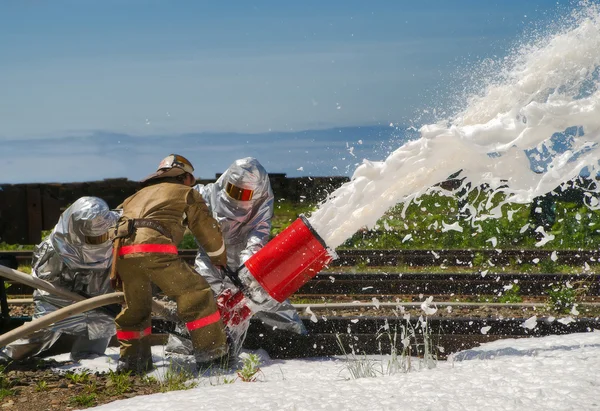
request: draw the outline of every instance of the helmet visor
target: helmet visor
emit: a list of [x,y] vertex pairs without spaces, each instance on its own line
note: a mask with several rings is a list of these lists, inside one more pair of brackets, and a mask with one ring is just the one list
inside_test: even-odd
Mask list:
[[228,195],[232,198],[236,200],[243,201],[251,201],[255,190],[244,189],[236,186],[228,182],[225,190]]
[[109,240],[109,233],[107,232],[103,234],[98,236],[90,236],[86,235],[84,238],[84,242],[87,244],[94,245],[104,244],[103,243]]

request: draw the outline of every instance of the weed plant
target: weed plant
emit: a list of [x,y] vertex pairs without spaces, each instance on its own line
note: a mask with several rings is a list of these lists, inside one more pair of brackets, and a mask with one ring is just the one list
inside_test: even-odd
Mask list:
[[382,340],[386,339],[389,345],[389,359],[385,365],[381,362],[365,355],[357,356],[354,350],[349,354],[346,350],[339,334],[336,335],[338,344],[345,358],[344,368],[340,372],[347,371],[350,379],[369,378],[385,375],[391,375],[411,372],[414,368],[414,354],[421,354],[417,363],[419,368],[436,368],[438,360],[438,346],[434,343],[432,331],[428,321],[429,315],[420,316],[415,326],[410,320],[410,315],[404,315],[404,321],[392,331],[387,322],[378,334],[376,338],[379,342],[380,351],[383,355]]
[[97,382],[95,381],[90,381],[85,388],[85,392],[89,394],[96,393],[97,393]]
[[549,309],[558,313],[564,314],[568,314],[572,310],[574,306],[577,302],[577,291],[575,288],[564,285],[547,290],[548,298],[548,303]]
[[559,267],[557,263],[550,258],[544,258],[546,259],[542,259],[539,263],[540,271],[546,274],[553,274],[558,272],[559,271]]
[[502,295],[497,298],[498,302],[507,304],[512,303],[522,303],[523,299],[520,293],[520,286],[514,283],[511,288],[505,291]]
[[[392,333],[386,320],[386,326],[377,334],[377,339],[382,339],[387,338],[390,348],[390,360],[388,361],[384,372],[388,375],[393,375],[399,373],[406,373],[411,371],[412,363],[411,359],[412,355],[413,343],[416,342],[417,337],[415,329],[406,316],[405,322],[396,327]],[[384,352],[383,351],[380,343],[380,352]],[[398,334],[400,337],[400,341],[398,341]],[[398,343],[401,344],[400,348]]]
[[36,382],[36,386],[35,390],[39,392],[47,391],[48,389],[48,384],[45,380],[41,380]]
[[429,323],[427,320],[422,317],[419,320],[420,329],[419,331],[421,335],[422,339],[423,354],[422,363],[423,366],[428,369],[436,368],[438,358],[437,354],[437,350],[432,340],[432,335]]
[[193,381],[194,377],[192,373],[187,370],[177,367],[175,367],[171,364],[160,381],[160,391],[165,392],[183,390],[191,389],[198,386],[197,382]]
[[80,373],[70,372],[65,373],[65,377],[75,384],[83,384],[89,382],[90,375],[88,371],[85,370]]
[[234,375],[228,375],[226,374],[228,367],[224,364],[220,367],[218,366],[211,370],[209,370],[210,384],[214,385],[231,384],[238,380],[245,382],[254,382],[259,381],[259,378],[262,374],[260,357],[256,354],[244,353],[240,356],[241,362],[241,368],[236,369]]
[[148,375],[142,375],[141,379],[144,384],[151,385],[158,384],[158,379],[157,381],[156,377]]
[[117,372],[110,369],[109,376],[110,386],[112,390],[116,395],[120,395],[128,392],[131,388],[131,379],[130,377],[131,371],[123,372]]
[[18,271],[28,274],[32,274],[32,266],[29,264],[23,264],[25,265],[21,265],[18,267]]
[[15,391],[14,392],[13,386],[14,384],[10,382],[9,381],[5,373],[6,367],[6,365],[0,365],[0,400],[4,399],[4,398],[9,396],[14,395]]
[[259,355],[254,354],[248,354],[242,357],[242,368],[236,371],[238,378],[244,382],[256,382],[259,374],[261,371],[260,367],[261,363]]
[[346,351],[343,343],[339,334],[336,334],[338,345],[346,358],[343,370],[347,371],[350,379],[369,378],[378,377],[376,376],[382,375],[381,367],[381,363],[371,358],[368,358],[366,354],[358,357],[353,353],[349,355]]
[[83,407],[91,407],[95,405],[96,404],[97,396],[95,393],[83,393],[72,397],[70,401],[71,405]]

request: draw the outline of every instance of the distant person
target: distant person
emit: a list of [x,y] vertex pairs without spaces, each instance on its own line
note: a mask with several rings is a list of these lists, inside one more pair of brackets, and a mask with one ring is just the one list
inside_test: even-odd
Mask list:
[[[48,238],[39,244],[35,249],[32,264],[32,275],[67,290],[88,297],[92,297],[112,292],[109,275],[112,261],[112,244],[109,238],[109,228],[117,222],[118,214],[110,210],[107,204],[101,199],[94,197],[81,197],[63,212]],[[13,359],[18,360],[37,355],[51,348],[64,333],[76,337],[70,351],[72,359],[77,360],[90,356],[103,355],[111,338],[115,334],[114,315],[119,312],[117,308],[112,315],[104,308],[73,315],[33,334],[26,338],[15,341],[5,348],[4,353]],[[35,290],[33,294],[34,302],[34,320],[74,303],[75,302],[41,290]]]
[[[269,241],[274,205],[274,197],[267,172],[256,158],[246,157],[235,161],[219,178],[215,183],[193,187],[201,194],[214,218],[219,222],[227,249],[227,270],[234,272]],[[212,264],[205,251],[200,247],[195,263],[195,268],[208,282],[217,297],[234,294],[239,290],[225,272]],[[305,334],[306,330],[294,307],[287,301],[277,305],[269,312],[259,312],[253,316],[280,330],[289,331],[300,334]],[[237,307],[236,312],[226,313],[232,318],[227,329],[232,345],[230,352],[234,360],[240,353],[250,322],[248,307]],[[190,344],[183,339],[170,334],[167,350],[183,354],[190,353]]]
[[178,315],[189,332],[198,368],[209,367],[212,361],[228,355],[228,347],[224,328],[214,297],[206,280],[200,276],[183,260],[179,258],[177,247],[184,235],[185,229],[189,228],[209,257],[212,264],[224,266],[227,262],[225,247],[218,222],[213,218],[200,194],[191,187],[195,184],[192,164],[183,156],[172,154],[161,161],[156,172],[142,181],[143,188],[125,200],[120,207],[123,211],[114,235],[119,257],[115,262],[117,274],[122,282],[126,305],[116,319],[117,335],[120,345],[119,371],[142,373],[152,369],[152,357],[149,337],[151,329],[152,283],[156,284],[165,294],[176,301]]

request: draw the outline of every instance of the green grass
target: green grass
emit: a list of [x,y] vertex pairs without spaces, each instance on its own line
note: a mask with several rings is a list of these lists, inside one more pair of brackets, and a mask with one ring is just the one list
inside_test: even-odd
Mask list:
[[13,383],[9,381],[9,380],[5,373],[6,366],[4,365],[0,365],[0,400],[4,399],[6,397],[14,395],[15,391],[13,388]]
[[[9,244],[5,242],[0,242],[0,251],[13,251],[30,250],[34,250],[34,249],[36,245],[34,244]],[[51,232],[51,230],[42,230],[41,235],[42,240],[46,239]]]
[[281,199],[275,201],[274,208],[274,215],[272,220],[271,235],[273,237],[278,234],[286,228],[302,214],[308,215],[316,209],[316,205],[304,202],[300,203],[296,203]]
[[564,285],[561,285],[551,289],[547,290],[548,298],[548,305],[550,309],[558,313],[564,314],[568,314],[572,309],[577,302],[577,295],[578,293],[576,289],[572,287],[568,287]]
[[512,288],[504,291],[501,296],[498,297],[498,303],[519,303],[523,302],[523,298],[520,294],[520,287],[516,284],[512,284]]
[[32,266],[29,264],[23,264],[25,265],[20,265],[17,270],[27,274],[31,274],[32,272]]
[[84,370],[80,373],[72,372],[66,372],[65,377],[75,384],[81,384],[88,383],[90,379],[90,374],[89,372]]
[[[490,249],[521,249],[592,250],[600,248],[600,210],[591,210],[576,201],[562,201],[559,197],[551,208],[554,213],[545,220],[551,221],[546,228],[547,233],[555,236],[554,240],[540,247],[536,246],[540,235],[534,231],[540,223],[541,214],[534,212],[539,206],[530,204],[506,204],[502,206],[503,216],[499,218],[484,218],[485,214],[504,199],[503,194],[490,195],[473,191],[467,195],[469,204],[480,209],[478,220],[473,223],[464,219],[463,203],[459,199],[440,193],[427,194],[412,202],[405,209],[404,204],[399,204],[386,212],[371,229],[360,230],[339,247],[342,249],[471,249],[475,250]],[[283,199],[275,199],[271,236],[277,235],[297,219],[300,214],[310,215],[316,208],[317,204],[305,202],[294,202]],[[188,233],[180,244],[179,248],[196,249],[196,244],[192,235]],[[20,245],[0,243],[0,250],[33,249],[33,245]],[[558,269],[552,261],[541,261],[548,273]],[[444,230],[444,225],[451,225],[458,222],[463,231]]]
[[193,374],[186,370],[176,367],[171,364],[162,378],[159,383],[161,392],[165,392],[191,389],[197,387],[198,383],[193,380],[194,378]]
[[110,369],[109,374],[110,388],[116,395],[120,395],[124,393],[129,391],[131,387],[131,373],[130,371],[122,373],[116,372]]
[[[405,264],[400,264],[392,266],[335,266],[329,267],[322,271],[323,274],[330,273],[356,273],[379,274],[422,273],[426,273],[435,274],[440,272],[454,274],[468,274],[481,272],[486,269],[488,275],[500,273],[548,274],[540,265],[512,263],[508,265],[489,267],[486,265],[460,266],[443,266],[438,265],[426,266],[413,266]],[[564,265],[557,265],[556,270],[552,273],[561,274],[581,274],[581,267],[575,267]],[[590,264],[590,272],[600,272],[600,264]]]
[[85,408],[90,407],[95,405],[96,404],[97,396],[95,393],[91,393],[87,394],[86,393],[78,395],[77,395],[71,398],[69,403],[76,406],[87,407]]
[[17,251],[32,250],[36,247],[33,245],[9,244],[4,242],[0,242],[0,250],[5,251]]
[[[534,220],[536,205],[510,204],[502,206],[503,214],[501,218],[486,218],[471,224],[460,216],[461,205],[457,199],[434,193],[423,196],[416,202],[411,203],[405,210],[402,204],[392,208],[382,217],[372,229],[358,231],[339,248],[354,249],[524,249],[597,249],[600,245],[600,210],[591,210],[574,202],[556,201],[554,222],[551,227],[546,229],[547,233],[555,236],[554,240],[547,243],[541,247],[537,247],[538,235],[534,231],[539,223]],[[460,224],[463,231],[444,231],[443,226],[456,223]],[[496,195],[491,202],[491,208],[504,199],[501,195]],[[469,201],[476,206],[484,202],[475,200],[475,194],[471,192]],[[552,262],[547,262],[547,268],[552,270]],[[492,237],[497,244],[491,242]],[[489,197],[483,197],[487,202]]]
[[[314,210],[317,205],[302,202],[302,204],[284,200],[276,200],[274,204],[274,215],[271,221],[271,237],[274,237],[286,228],[302,214],[308,214]],[[181,249],[196,249],[197,245],[193,236],[190,232],[186,232],[182,241],[178,246]]]

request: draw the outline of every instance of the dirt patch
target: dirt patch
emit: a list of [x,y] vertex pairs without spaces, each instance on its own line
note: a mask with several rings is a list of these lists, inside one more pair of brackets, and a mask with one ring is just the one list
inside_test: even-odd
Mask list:
[[82,409],[99,405],[122,399],[166,391],[165,386],[154,379],[143,376],[135,376],[123,374],[93,373],[58,373],[52,370],[53,367],[72,364],[72,362],[61,362],[33,359],[0,364],[4,369],[0,376],[0,385],[1,409],[32,411]]

